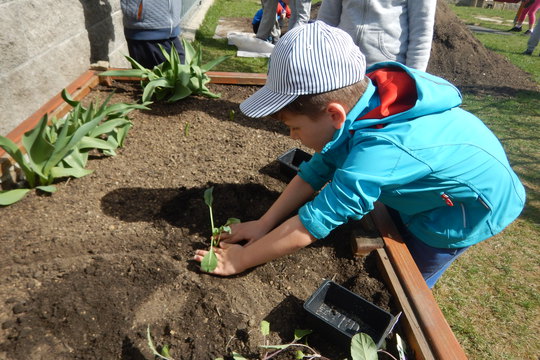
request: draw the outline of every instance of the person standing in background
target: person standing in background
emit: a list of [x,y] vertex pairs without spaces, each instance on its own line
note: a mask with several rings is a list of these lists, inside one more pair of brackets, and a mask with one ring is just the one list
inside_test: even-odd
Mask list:
[[540,8],[540,0],[528,0],[523,2],[523,7],[519,14],[517,21],[514,27],[507,31],[520,32],[522,31],[522,25],[526,17],[528,16],[529,29],[523,34],[527,35],[533,32],[533,28],[535,23],[536,17],[536,13]]
[[538,22],[537,22],[533,31],[527,43],[527,48],[523,54],[528,55],[532,55],[535,49],[540,41],[540,21]]
[[261,40],[270,42],[274,44],[278,41],[281,34],[281,32],[278,20],[276,16],[276,10],[278,6],[278,0],[261,0],[262,10],[263,8],[262,16],[256,34],[256,38]]
[[297,26],[303,25],[307,23],[310,19],[311,4],[311,0],[288,0],[289,5],[291,9],[291,17],[290,17],[288,30],[290,30]]
[[[283,1],[279,0],[277,9],[276,14],[281,34],[281,30],[284,25],[284,18],[291,18],[291,11],[288,5]],[[257,34],[262,18],[263,14],[263,10],[261,7],[255,14],[252,20],[252,25],[254,33]]]
[[425,71],[427,67],[431,50],[436,7],[436,1],[430,0],[409,0],[401,1],[398,6],[394,0],[323,0],[318,15],[318,19],[332,26],[340,28],[349,34],[366,58],[367,67],[379,62],[396,61],[415,69]]
[[121,0],[120,4],[123,16],[124,33],[126,38],[130,57],[146,68],[150,69],[159,64],[166,61],[159,46],[160,45],[169,53],[173,45],[178,53],[181,63],[184,63],[185,56],[185,52],[179,39],[182,4],[182,0]]

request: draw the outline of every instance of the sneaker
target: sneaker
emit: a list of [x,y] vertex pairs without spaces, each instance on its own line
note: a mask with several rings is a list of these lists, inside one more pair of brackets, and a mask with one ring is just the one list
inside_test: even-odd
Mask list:
[[521,32],[522,30],[521,26],[517,27],[519,26],[514,26],[514,27],[506,31],[513,32]]
[[528,55],[532,55],[532,51],[526,50],[521,54]]
[[525,31],[524,34],[524,35],[528,35],[532,33],[533,32],[529,29]]

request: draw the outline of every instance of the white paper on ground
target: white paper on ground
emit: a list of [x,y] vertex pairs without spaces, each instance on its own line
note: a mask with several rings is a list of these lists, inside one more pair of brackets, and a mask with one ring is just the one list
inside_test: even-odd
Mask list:
[[269,57],[274,47],[274,45],[268,42],[259,39],[254,36],[256,35],[252,33],[238,32],[230,32],[227,36],[229,45],[235,45],[238,49],[237,56],[242,57]]

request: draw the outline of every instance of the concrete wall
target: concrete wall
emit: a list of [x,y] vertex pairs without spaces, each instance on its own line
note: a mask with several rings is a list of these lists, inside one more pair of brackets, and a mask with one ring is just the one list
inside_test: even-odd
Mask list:
[[[129,67],[124,55],[128,53],[123,31],[119,0],[0,0],[0,135],[6,135],[34,112],[98,61],[108,61],[111,67]],[[185,17],[182,27],[186,26],[186,37],[193,38],[193,34],[213,0],[187,0],[187,5],[193,4],[192,8],[184,7]]]

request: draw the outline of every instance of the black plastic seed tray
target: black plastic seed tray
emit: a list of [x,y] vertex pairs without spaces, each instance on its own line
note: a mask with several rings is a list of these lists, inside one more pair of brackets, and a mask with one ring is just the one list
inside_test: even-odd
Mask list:
[[298,173],[299,167],[302,162],[306,162],[311,159],[312,155],[298,148],[293,148],[278,157],[278,161],[280,164],[281,171],[287,176],[292,178]]
[[323,334],[327,334],[333,338],[340,346],[345,346],[349,347],[353,336],[358,333],[365,333],[371,336],[378,348],[382,346],[385,339],[392,330],[397,318],[391,314],[365,299],[334,282],[330,280],[325,280],[322,284],[310,297],[304,304],[304,308],[307,312],[311,323]]

